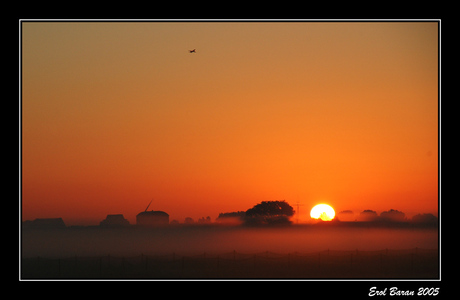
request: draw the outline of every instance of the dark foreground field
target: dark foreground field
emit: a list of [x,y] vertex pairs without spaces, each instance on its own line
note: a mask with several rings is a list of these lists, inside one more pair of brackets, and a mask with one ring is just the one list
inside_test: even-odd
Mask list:
[[156,278],[170,279],[183,278],[292,278],[389,278],[395,279],[402,278],[417,278],[432,279],[438,277],[438,256],[436,250],[416,249],[409,250],[388,250],[364,252],[360,251],[325,251],[313,253],[291,253],[285,254],[268,252],[252,254],[233,252],[223,253],[218,255],[205,253],[191,256],[183,256],[173,253],[166,255],[143,255],[127,257],[114,257],[109,255],[97,257],[45,258],[38,257],[22,259],[22,275],[24,279],[31,278],[69,278],[107,279],[120,278],[147,279]]
[[307,279],[380,278],[397,279],[401,278],[428,279],[439,279],[437,230],[432,229],[390,228],[385,229],[353,228],[319,228],[295,227],[288,228],[265,229],[213,227],[145,229],[136,228],[122,229],[105,229],[97,228],[50,230],[28,230],[22,232],[21,278],[26,279],[131,279],[149,279],[153,278],[170,279],[220,278],[225,279],[263,278],[286,279],[292,278]]

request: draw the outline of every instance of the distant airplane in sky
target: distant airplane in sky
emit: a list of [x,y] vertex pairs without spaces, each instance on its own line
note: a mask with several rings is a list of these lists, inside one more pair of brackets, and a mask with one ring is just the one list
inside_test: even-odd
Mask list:
[[196,53],[196,49],[192,49],[194,50],[189,50],[190,53]]

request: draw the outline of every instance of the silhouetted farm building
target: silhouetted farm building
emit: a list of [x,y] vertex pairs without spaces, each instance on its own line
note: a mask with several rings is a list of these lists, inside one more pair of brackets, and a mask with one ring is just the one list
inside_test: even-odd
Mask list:
[[146,211],[139,213],[136,217],[136,221],[137,225],[148,226],[159,226],[168,225],[169,223],[169,216],[170,215],[165,212],[161,211],[155,211],[151,210],[153,211]]
[[100,226],[103,227],[120,227],[127,226],[129,225],[129,221],[127,219],[126,220],[122,214],[113,214],[111,215],[107,215],[106,219],[100,222]]
[[146,211],[149,207],[153,200],[151,200],[144,212],[139,213],[136,217],[136,221],[137,225],[146,226],[159,226],[168,225],[169,223],[169,216],[170,215],[165,212],[161,211]]
[[66,228],[66,226],[62,218],[38,218],[32,221],[27,221],[23,222],[23,228],[27,228],[48,229],[57,229]]

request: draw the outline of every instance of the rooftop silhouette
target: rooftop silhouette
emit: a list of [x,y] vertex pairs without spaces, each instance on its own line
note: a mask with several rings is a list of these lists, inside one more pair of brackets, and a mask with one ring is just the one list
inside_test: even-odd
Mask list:
[[106,218],[100,222],[100,226],[103,227],[111,227],[128,226],[130,225],[129,221],[127,219],[126,220],[122,214],[108,214]]

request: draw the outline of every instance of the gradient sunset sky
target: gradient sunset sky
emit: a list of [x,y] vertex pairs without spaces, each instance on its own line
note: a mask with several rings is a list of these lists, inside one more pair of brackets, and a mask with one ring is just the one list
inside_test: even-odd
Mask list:
[[172,219],[182,222],[185,217],[199,218],[209,216],[214,220],[220,213],[247,209],[262,201],[285,200],[293,206],[300,201],[300,221],[309,219],[309,210],[317,203],[329,203],[336,211],[351,210],[357,214],[367,208],[380,212],[391,209],[403,211],[409,217],[418,213],[438,214],[438,22],[35,22],[23,21],[22,25],[22,220],[61,216],[67,224],[98,224],[108,214],[123,214],[133,225],[136,216],[153,199],[150,209],[166,211]]

